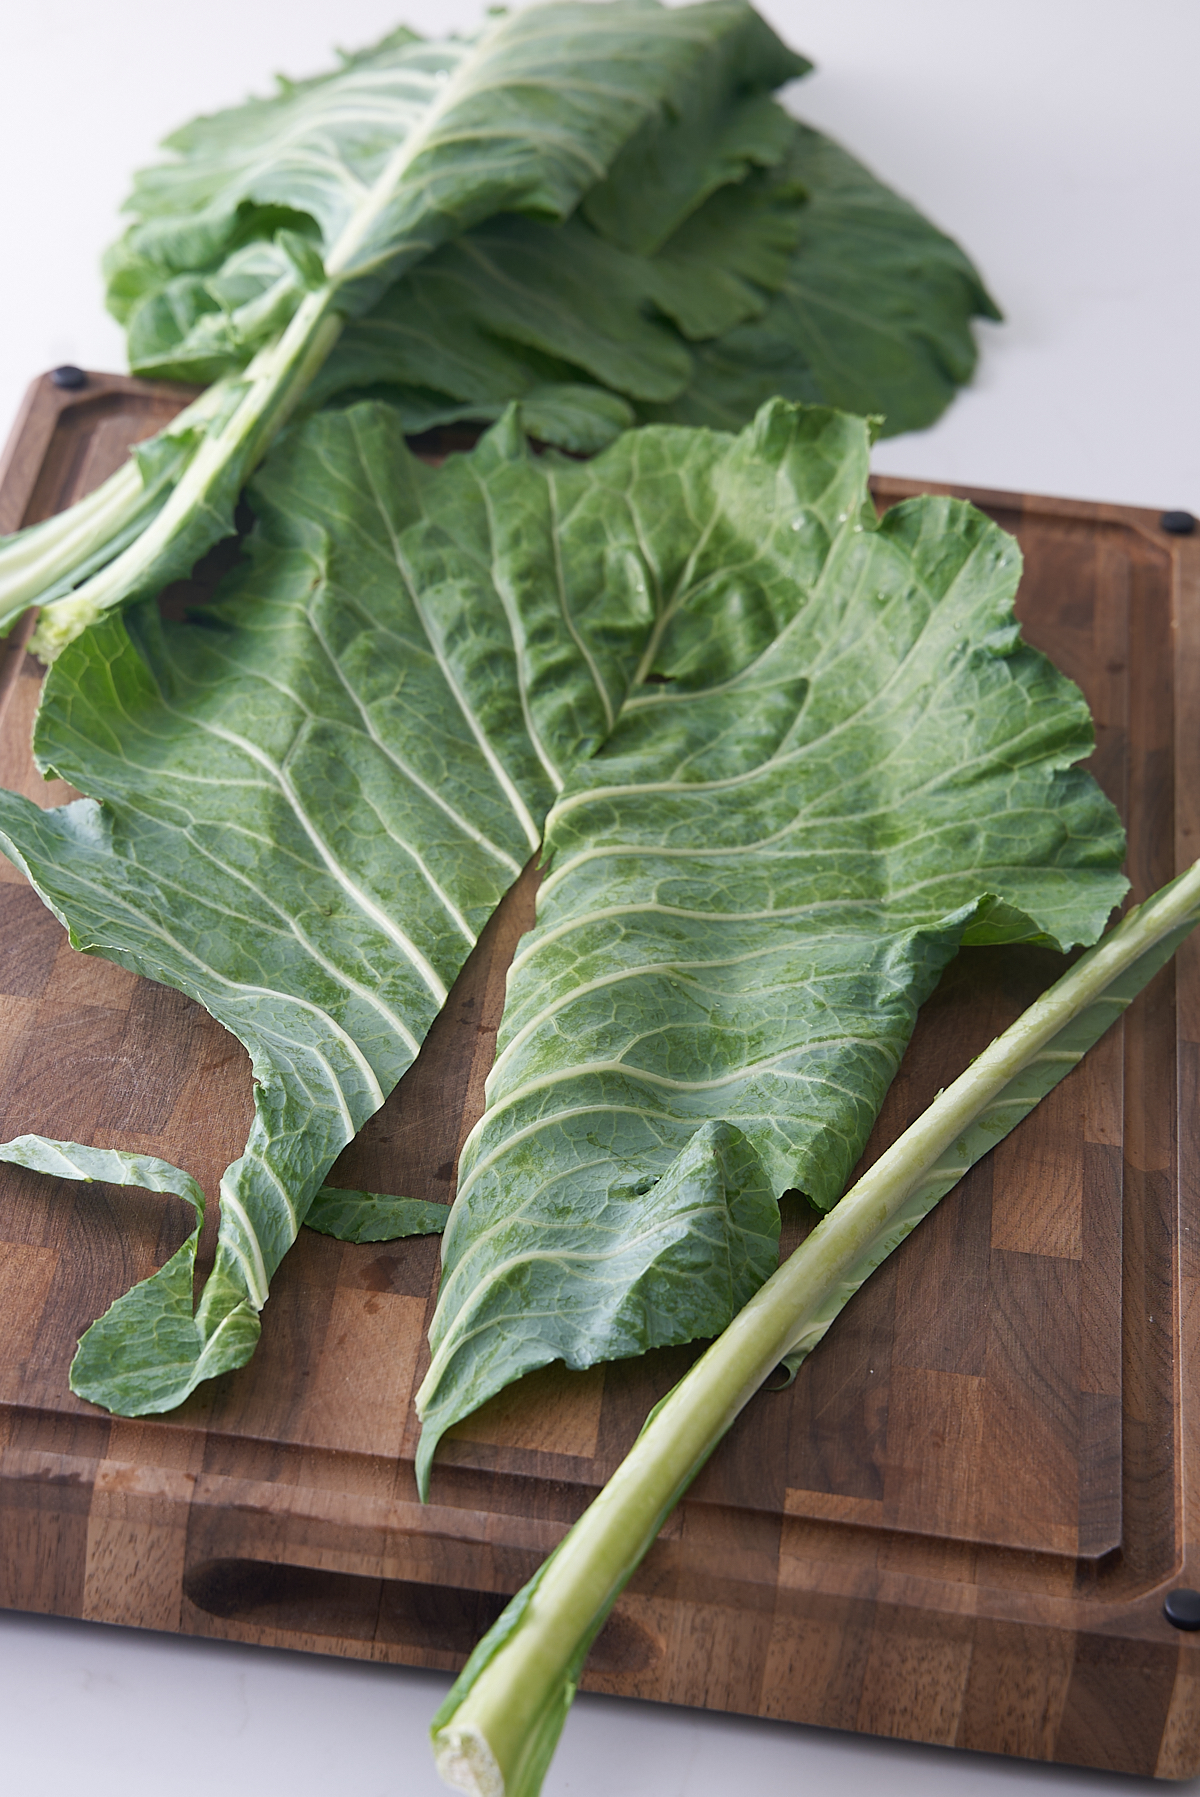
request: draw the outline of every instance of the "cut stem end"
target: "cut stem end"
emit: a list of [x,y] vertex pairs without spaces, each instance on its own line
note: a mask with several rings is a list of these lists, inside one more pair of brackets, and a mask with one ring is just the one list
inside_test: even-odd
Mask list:
[[504,1797],[505,1787],[504,1777],[483,1733],[475,1725],[451,1723],[437,1733],[434,1742],[434,1752],[437,1771],[445,1784],[472,1797]]

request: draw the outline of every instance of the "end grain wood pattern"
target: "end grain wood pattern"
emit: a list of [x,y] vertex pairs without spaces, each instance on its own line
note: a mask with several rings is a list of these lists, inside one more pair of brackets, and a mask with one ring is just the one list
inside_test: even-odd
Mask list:
[[[1196,1198],[1200,948],[1191,942],[1077,1072],[950,1196],[855,1300],[787,1392],[759,1394],[671,1520],[590,1656],[587,1688],[910,1739],[1174,1778],[1200,1771],[1200,1637],[1179,1635],[1161,1615],[1166,1590],[1200,1582],[1196,1369],[1200,1364],[1200,1237]],[[453,1668],[619,1461],[649,1410],[698,1350],[675,1350],[574,1375],[552,1367],[504,1393],[455,1430],[439,1456],[430,1506],[415,1502],[413,1392],[422,1375],[438,1270],[435,1239],[349,1247],[304,1231],[274,1281],[257,1358],[163,1419],[116,1420],[72,1397],[66,1375],[77,1336],[125,1287],[163,1262],[189,1227],[181,1203],[127,1190],[80,1187],[0,1169],[0,1602],[7,1606],[398,1663]],[[1027,633],[1085,688],[1097,720],[1096,774],[1128,820],[1134,894],[1149,892],[1200,850],[1195,762],[1200,693],[1200,544],[1163,534],[1154,513],[977,491],[969,494],[1021,541],[1028,563],[1019,606]],[[159,1155],[191,1168],[215,1202],[219,1172],[240,1151],[250,1120],[250,1067],[239,1045],[185,997],[76,951],[15,870],[0,861],[0,1060],[4,1137],[31,1130]],[[514,943],[532,919],[533,878],[524,876],[495,915],[409,1074],[335,1168],[333,1181],[449,1202],[459,1145],[480,1109]],[[0,531],[47,515],[89,490],[182,404],[183,390],[97,374],[77,393],[36,382],[0,471]],[[869,1160],[1056,973],[1056,956],[994,949],[960,955],[928,1005],[866,1153]],[[71,793],[36,776],[27,745],[41,674],[15,633],[1,672],[0,782],[48,805]],[[798,1207],[785,1207],[786,1248],[810,1226]],[[881,507],[919,488],[878,481]]]

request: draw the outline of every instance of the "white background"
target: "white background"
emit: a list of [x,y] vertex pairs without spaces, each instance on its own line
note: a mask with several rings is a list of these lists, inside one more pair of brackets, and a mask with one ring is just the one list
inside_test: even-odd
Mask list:
[[[1200,5],[1192,0],[906,0],[764,0],[762,11],[820,70],[788,96],[796,112],[841,140],[970,249],[1007,316],[1004,326],[981,326],[981,371],[938,426],[879,446],[881,472],[1200,511],[1200,238],[1196,218]],[[97,259],[115,234],[130,175],[174,124],[267,89],[275,69],[302,76],[327,65],[333,45],[357,47],[403,21],[432,34],[476,23],[480,0],[287,0],[8,0],[0,27],[0,243],[0,436],[30,378],[58,362],[123,369],[122,336],[103,311]],[[207,1797],[215,1784],[234,1797],[268,1788],[313,1797],[345,1785],[358,1797],[432,1797],[438,1790],[423,1732],[446,1682],[435,1675],[0,1613],[0,1786],[15,1797],[52,1797],[83,1788],[93,1797]],[[1150,1789],[1150,1783],[593,1697],[579,1700],[545,1788],[547,1797],[723,1797],[742,1791],[982,1797]]]

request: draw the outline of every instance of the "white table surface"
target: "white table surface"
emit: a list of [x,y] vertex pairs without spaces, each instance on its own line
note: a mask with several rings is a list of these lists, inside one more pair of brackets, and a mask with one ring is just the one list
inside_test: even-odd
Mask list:
[[[981,366],[975,382],[934,429],[879,445],[880,472],[1200,511],[1200,235],[1196,223],[1200,7],[1195,0],[908,0],[764,0],[762,10],[820,69],[792,92],[794,110],[837,137],[965,243],[1008,316],[1004,326],[980,326]],[[10,0],[0,24],[0,224],[0,435],[32,376],[57,363],[123,368],[122,336],[103,310],[97,259],[114,234],[130,175],[174,124],[266,89],[276,68],[297,76],[325,67],[335,44],[357,48],[401,21],[431,33],[475,23],[479,0],[287,0],[34,0]],[[268,1788],[314,1797],[345,1784],[359,1797],[432,1797],[440,1789],[427,1754],[424,1729],[448,1681],[437,1675],[0,1612],[0,1788],[16,1797],[51,1797],[86,1788],[91,1797],[208,1797],[215,1783],[232,1797]],[[583,1697],[577,1704],[545,1787],[546,1797],[727,1797],[731,1791],[958,1794],[1131,1792],[1151,1782],[623,1701]]]

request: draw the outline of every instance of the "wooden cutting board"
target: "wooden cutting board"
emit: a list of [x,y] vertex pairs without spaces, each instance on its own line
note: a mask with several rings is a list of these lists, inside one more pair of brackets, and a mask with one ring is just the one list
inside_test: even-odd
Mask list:
[[[1200,1772],[1200,1635],[1181,1633],[1162,1614],[1169,1589],[1200,1584],[1198,1345],[1200,945],[1192,941],[1070,1078],[950,1196],[857,1297],[788,1391],[757,1396],[667,1526],[594,1649],[583,1684],[597,1690],[1029,1757],[1180,1778]],[[274,1280],[257,1357],[160,1420],[116,1420],[71,1396],[66,1377],[77,1337],[117,1294],[162,1263],[188,1230],[183,1205],[137,1192],[57,1182],[0,1168],[0,1605],[413,1665],[452,1668],[599,1488],[694,1348],[572,1374],[554,1367],[527,1379],[456,1429],[439,1454],[429,1506],[415,1501],[413,1393],[438,1278],[436,1239],[350,1247],[305,1231]],[[1127,818],[1135,895],[1155,889],[1200,849],[1200,537],[1169,536],[1149,511],[972,490],[966,494],[1020,539],[1028,563],[1019,606],[1027,634],[1084,687],[1098,723],[1094,772]],[[251,1116],[250,1066],[239,1044],[185,997],[77,952],[15,870],[0,861],[0,1133],[32,1131],[163,1156],[196,1172],[214,1203],[220,1171],[241,1151]],[[412,1070],[337,1165],[332,1181],[449,1202],[459,1146],[480,1108],[514,942],[532,918],[532,885],[523,879],[490,924]],[[98,483],[187,397],[180,389],[95,374],[77,391],[36,382],[0,469],[0,532],[51,514]],[[1057,971],[1057,957],[1035,950],[975,950],[959,956],[926,1009],[868,1148],[870,1160]],[[27,744],[41,673],[20,639],[0,667],[0,783],[54,805],[71,791],[34,773]],[[810,1225],[797,1207],[785,1215],[785,1248]],[[920,489],[883,478],[880,505]]]

